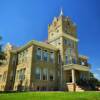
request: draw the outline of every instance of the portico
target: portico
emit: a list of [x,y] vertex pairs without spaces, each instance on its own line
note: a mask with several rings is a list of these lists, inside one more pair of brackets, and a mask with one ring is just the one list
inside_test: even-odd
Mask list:
[[80,79],[89,79],[89,67],[76,64],[71,64],[67,65],[64,65],[64,78],[66,81],[67,86],[69,89],[70,92],[70,88],[68,87],[71,87],[71,91],[75,91],[75,86]]

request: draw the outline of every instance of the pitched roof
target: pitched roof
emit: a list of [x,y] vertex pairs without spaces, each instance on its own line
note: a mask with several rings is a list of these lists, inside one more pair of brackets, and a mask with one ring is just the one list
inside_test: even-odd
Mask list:
[[32,40],[23,46],[15,50],[12,50],[12,52],[19,52],[31,46],[31,45],[35,45],[38,46],[52,50],[57,50],[59,49],[54,46],[50,44],[48,44],[44,42],[40,42],[35,40]]

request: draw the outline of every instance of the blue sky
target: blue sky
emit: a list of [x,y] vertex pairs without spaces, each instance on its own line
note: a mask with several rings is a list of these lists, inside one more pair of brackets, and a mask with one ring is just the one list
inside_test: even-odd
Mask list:
[[2,43],[5,44],[8,42],[9,42],[14,45],[19,46],[23,45],[24,44],[33,39],[41,41],[45,41],[43,40],[47,39],[47,34],[48,24],[52,22],[54,16],[59,16],[61,6],[63,9],[64,15],[66,16],[70,16],[72,19],[77,25],[77,32],[79,40],[79,50],[80,54],[87,55],[89,58],[89,62],[92,66],[92,69],[90,69],[94,72],[95,76],[99,78],[100,80],[100,43],[100,18],[100,0],[0,0],[0,34],[3,38],[3,39]]

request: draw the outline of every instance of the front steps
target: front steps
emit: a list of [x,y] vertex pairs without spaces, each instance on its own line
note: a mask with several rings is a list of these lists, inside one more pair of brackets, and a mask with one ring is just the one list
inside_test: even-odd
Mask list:
[[84,92],[86,90],[84,89],[78,85],[76,85],[76,90],[74,91],[79,92]]
[[86,89],[80,86],[75,83],[67,83],[66,86],[67,86],[67,90],[70,92],[84,92],[85,90]]

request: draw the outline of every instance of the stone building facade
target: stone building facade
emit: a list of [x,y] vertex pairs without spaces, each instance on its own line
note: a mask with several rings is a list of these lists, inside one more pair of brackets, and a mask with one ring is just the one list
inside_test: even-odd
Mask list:
[[41,91],[45,90],[49,91],[58,90],[65,90],[74,91],[77,83],[77,80],[84,79],[88,80],[89,78],[90,65],[88,63],[88,57],[84,56],[80,56],[78,50],[78,41],[76,29],[76,24],[72,21],[70,17],[66,17],[64,16],[62,10],[59,16],[60,17],[54,17],[52,23],[48,25],[48,40],[45,42],[41,42],[33,40],[29,42],[23,46],[19,48],[16,48],[12,46],[12,45],[8,43],[5,48],[5,54],[6,58],[3,62],[3,63],[0,67],[0,91],[16,91],[21,88],[24,91]]

